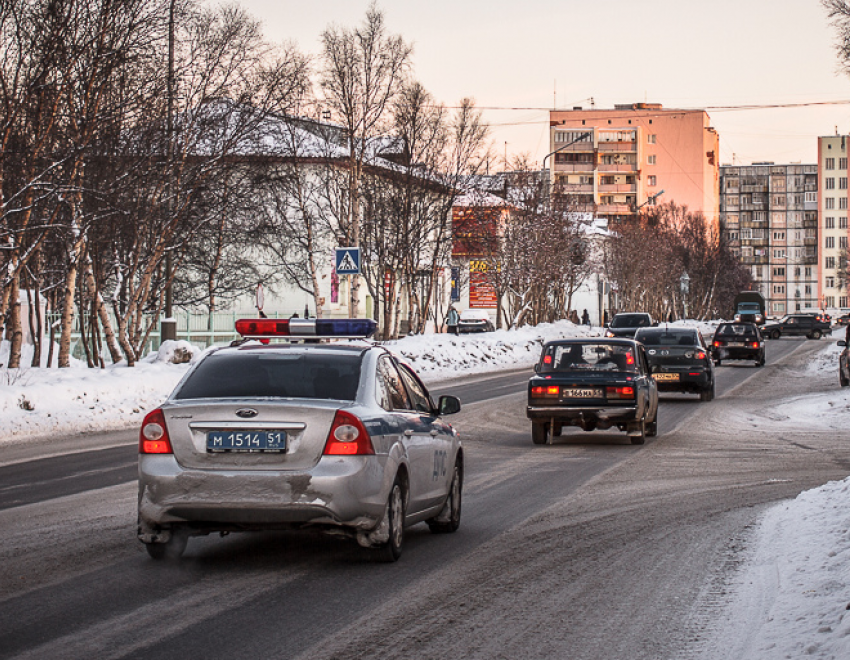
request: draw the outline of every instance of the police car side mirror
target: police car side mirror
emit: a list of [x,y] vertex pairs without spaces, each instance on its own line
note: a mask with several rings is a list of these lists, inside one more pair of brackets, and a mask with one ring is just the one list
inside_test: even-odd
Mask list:
[[847,342],[843,340],[839,340],[836,344],[840,347],[845,347],[847,346]]
[[538,363],[535,363],[534,368],[535,373],[539,373],[540,368]]
[[438,407],[440,415],[451,415],[460,412],[461,408],[461,403],[459,398],[449,395],[440,396]]

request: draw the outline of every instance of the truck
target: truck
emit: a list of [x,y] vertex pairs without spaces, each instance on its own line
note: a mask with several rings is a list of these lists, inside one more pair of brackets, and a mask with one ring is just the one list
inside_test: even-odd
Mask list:
[[758,324],[764,323],[766,307],[764,298],[761,293],[754,291],[742,291],[734,298],[734,307],[735,309],[734,320],[740,322],[750,322]]

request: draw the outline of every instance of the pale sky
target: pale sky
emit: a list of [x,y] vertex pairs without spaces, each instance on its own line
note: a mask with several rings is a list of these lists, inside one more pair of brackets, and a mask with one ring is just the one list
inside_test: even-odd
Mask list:
[[[518,110],[485,110],[485,119],[491,124],[493,149],[500,159],[526,153],[539,162],[548,151],[548,111],[556,103],[560,109],[581,105],[588,109],[592,97],[598,109],[613,108],[615,103],[654,102],[669,108],[705,108],[720,135],[721,164],[748,164],[757,161],[816,163],[818,136],[850,132],[850,76],[838,70],[835,33],[818,0],[608,0],[604,3],[591,0],[382,0],[378,6],[384,11],[388,30],[414,45],[414,74],[439,102],[452,106],[465,96],[473,97],[481,108],[523,108]],[[320,52],[320,33],[332,23],[350,28],[362,22],[369,0],[236,0],[264,24],[265,37],[273,41],[294,40],[302,51],[317,56]],[[801,104],[830,104],[797,108],[726,110],[720,106]]]

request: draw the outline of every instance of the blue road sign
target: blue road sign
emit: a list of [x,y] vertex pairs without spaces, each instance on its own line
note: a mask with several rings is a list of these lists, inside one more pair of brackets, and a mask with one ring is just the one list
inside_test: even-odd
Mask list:
[[360,248],[356,247],[341,247],[335,249],[335,270],[338,275],[347,275],[360,274]]

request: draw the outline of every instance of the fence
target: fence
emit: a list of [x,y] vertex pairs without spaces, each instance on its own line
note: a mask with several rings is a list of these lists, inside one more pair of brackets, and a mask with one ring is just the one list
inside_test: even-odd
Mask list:
[[[206,348],[214,344],[224,344],[239,338],[235,330],[235,321],[240,318],[256,318],[256,311],[238,312],[217,312],[210,314],[181,311],[172,316],[177,322],[176,336],[178,340],[185,340],[195,345]],[[71,337],[71,355],[77,359],[85,359],[85,352],[82,342],[82,335],[79,316],[75,315]],[[160,324],[164,316],[160,316],[142,351],[142,355],[158,350],[161,343],[160,332]],[[55,323],[58,329],[61,319],[61,313],[49,313],[46,319],[45,328],[49,328]],[[267,318],[289,318],[290,314],[283,312],[266,312]],[[117,329],[117,322],[110,312],[110,318],[114,329]],[[89,314],[85,313],[86,328],[89,328]],[[145,318],[145,328],[150,321],[150,318]],[[104,350],[104,357],[108,359],[108,351]],[[49,329],[46,333],[46,339],[49,340]],[[55,338],[58,339],[58,331]]]

